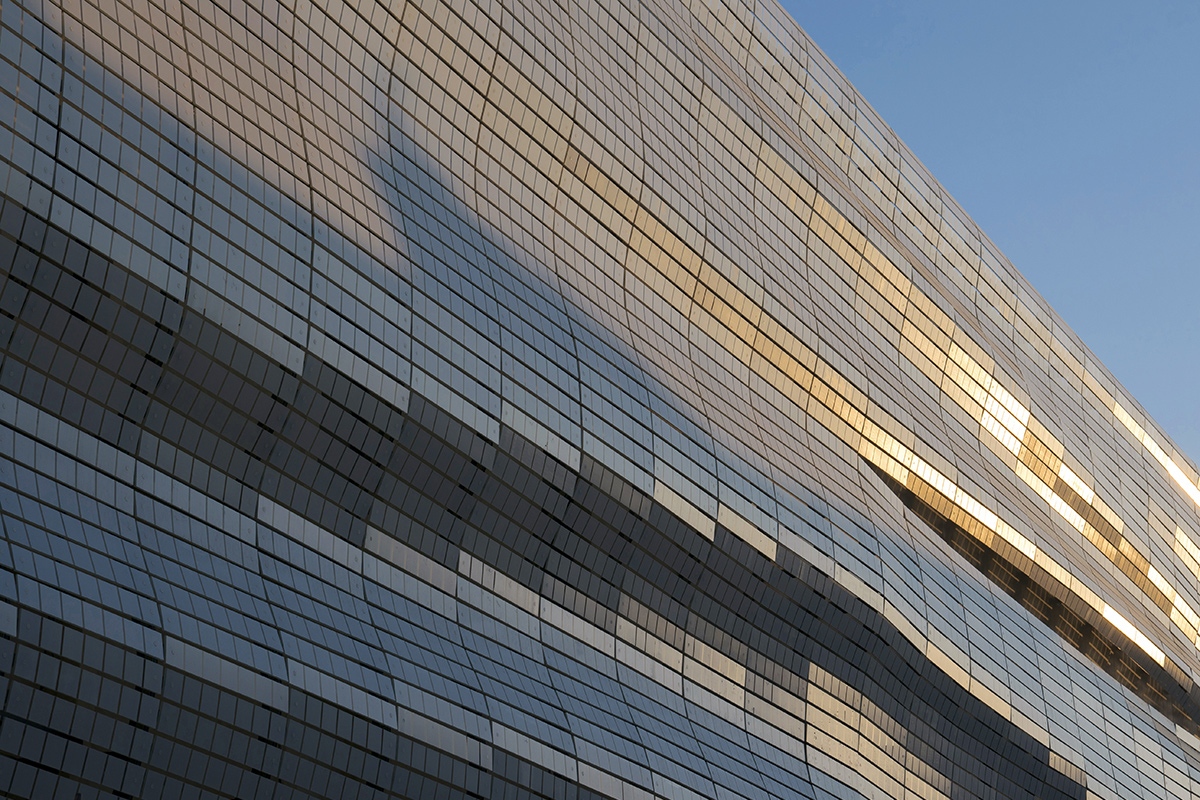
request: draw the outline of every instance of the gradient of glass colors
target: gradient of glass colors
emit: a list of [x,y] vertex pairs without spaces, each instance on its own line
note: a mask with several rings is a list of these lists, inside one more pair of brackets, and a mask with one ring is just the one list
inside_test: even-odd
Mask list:
[[1190,798],[1200,789],[1200,476],[772,0],[759,4],[356,3],[279,5],[47,0],[0,5],[0,792],[16,797],[949,797]]

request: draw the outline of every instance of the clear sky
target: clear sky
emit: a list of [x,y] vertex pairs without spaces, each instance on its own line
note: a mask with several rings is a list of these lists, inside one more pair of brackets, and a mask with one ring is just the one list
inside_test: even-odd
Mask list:
[[1194,0],[1109,1],[1013,0],[997,3],[968,0],[783,0],[784,6],[891,127],[1194,463],[1200,459],[1200,150],[1200,4]]

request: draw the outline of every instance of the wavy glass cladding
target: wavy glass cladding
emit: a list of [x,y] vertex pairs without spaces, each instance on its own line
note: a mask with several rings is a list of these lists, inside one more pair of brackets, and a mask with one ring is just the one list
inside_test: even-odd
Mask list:
[[0,792],[17,797],[956,797],[1187,798],[1200,793],[1198,474],[775,4],[392,4],[2,3],[0,11]]

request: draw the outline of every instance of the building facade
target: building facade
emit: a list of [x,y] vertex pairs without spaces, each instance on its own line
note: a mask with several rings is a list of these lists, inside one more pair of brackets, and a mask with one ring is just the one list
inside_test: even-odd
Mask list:
[[1188,798],[1200,794],[1200,488],[1196,471],[773,0],[311,2],[2,0],[0,37],[0,793],[14,797],[1078,798]]

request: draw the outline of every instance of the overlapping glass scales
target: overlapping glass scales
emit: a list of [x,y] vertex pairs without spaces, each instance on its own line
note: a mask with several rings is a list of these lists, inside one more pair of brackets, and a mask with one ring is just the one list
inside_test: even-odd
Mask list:
[[0,795],[29,798],[167,797],[926,798],[1189,798],[1200,794],[1200,485],[1197,472],[774,2],[286,2],[3,0],[0,28]]

